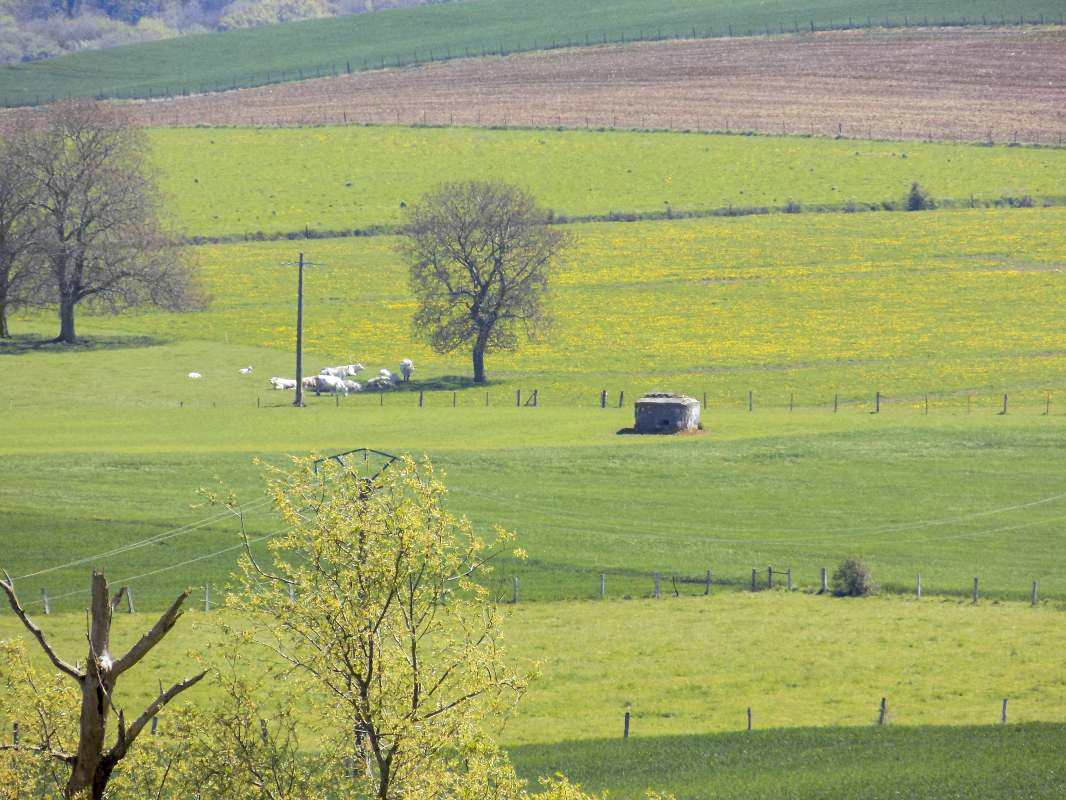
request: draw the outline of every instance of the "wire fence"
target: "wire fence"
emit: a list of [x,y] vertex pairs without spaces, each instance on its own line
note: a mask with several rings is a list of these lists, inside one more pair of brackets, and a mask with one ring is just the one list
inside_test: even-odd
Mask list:
[[[1061,397],[1063,389],[969,390],[888,393],[879,391],[816,394],[812,391],[750,390],[746,392],[694,390],[679,380],[666,381],[700,402],[703,418],[718,412],[816,412],[840,414],[854,412],[877,414],[1004,416],[1012,414],[1035,416],[1057,416],[1066,413]],[[413,409],[474,408],[569,408],[630,409],[642,394],[626,389],[576,390],[569,387],[553,389],[529,388],[479,387],[467,379],[455,378],[464,388],[440,389],[439,384],[450,379],[402,383],[390,389],[370,389],[350,394],[304,391],[305,403],[355,409],[370,407]],[[290,393],[285,390],[268,391],[256,395],[253,405],[260,410],[291,407]],[[217,400],[183,400],[174,403],[179,408],[219,407]]]
[[[1008,14],[953,17],[909,16],[850,18],[846,21],[782,20],[773,23],[708,26],[685,28],[642,27],[573,36],[487,41],[430,49],[372,55],[356,53],[342,60],[252,71],[221,78],[188,81],[175,76],[173,80],[138,85],[128,90],[119,90],[102,86],[94,93],[97,99],[146,99],[169,98],[255,87],[376,70],[401,68],[473,57],[502,57],[518,53],[651,41],[765,36],[840,31],[886,29],[992,27],[1001,28],[1066,24],[1064,14],[1026,16],[1023,11],[1016,16]],[[39,106],[54,102],[66,95],[24,91],[21,95],[0,94],[0,107]]]

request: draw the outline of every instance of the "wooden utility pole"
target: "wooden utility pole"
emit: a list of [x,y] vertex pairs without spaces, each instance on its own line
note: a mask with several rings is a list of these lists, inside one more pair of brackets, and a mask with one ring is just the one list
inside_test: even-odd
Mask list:
[[303,407],[302,362],[302,331],[303,281],[303,271],[305,266],[321,266],[312,262],[305,262],[304,253],[300,252],[298,262],[287,262],[284,266],[298,266],[297,307],[296,345],[295,354],[295,395],[293,407]]

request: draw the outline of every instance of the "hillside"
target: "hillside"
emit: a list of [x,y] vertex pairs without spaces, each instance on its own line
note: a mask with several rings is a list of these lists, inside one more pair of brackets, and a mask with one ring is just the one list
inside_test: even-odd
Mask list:
[[906,0],[892,4],[891,12],[871,0],[815,0],[799,5],[791,0],[669,0],[652,4],[638,0],[592,0],[579,4],[561,0],[472,0],[464,2],[191,36],[71,55],[40,62],[0,68],[0,104],[9,105],[38,104],[60,96],[140,97],[190,93],[282,82],[330,74],[483,54],[538,50],[561,46],[678,37],[701,38],[817,29],[883,26],[1046,23],[1063,21],[1064,8],[1061,0],[1004,3],[993,0]]
[[849,31],[686,41],[648,42],[475,59],[371,72],[128,105],[135,124],[157,127],[248,125],[252,126],[365,123],[483,126],[710,130],[866,138],[1061,143],[1066,127],[1066,28],[1027,29],[941,29],[894,32]]

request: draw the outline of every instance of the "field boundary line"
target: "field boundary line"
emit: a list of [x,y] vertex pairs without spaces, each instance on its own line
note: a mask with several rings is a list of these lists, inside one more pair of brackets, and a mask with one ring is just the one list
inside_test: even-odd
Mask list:
[[[853,202],[838,204],[797,204],[793,205],[738,207],[730,206],[707,209],[632,212],[612,211],[603,214],[569,215],[558,213],[548,220],[548,225],[569,225],[629,222],[649,222],[728,217],[768,216],[773,215],[883,213],[922,213],[976,209],[1060,208],[1066,206],[1066,196],[1025,197],[1021,198],[1004,196],[996,199],[975,200],[946,198],[937,200],[938,207],[920,212],[907,211],[899,200]],[[176,243],[195,246],[229,244],[244,242],[293,241],[319,239],[366,238],[397,235],[402,227],[398,224],[381,224],[351,229],[305,229],[295,231],[253,232],[213,235],[186,235],[175,238]],[[708,135],[730,135],[723,132],[708,132]]]

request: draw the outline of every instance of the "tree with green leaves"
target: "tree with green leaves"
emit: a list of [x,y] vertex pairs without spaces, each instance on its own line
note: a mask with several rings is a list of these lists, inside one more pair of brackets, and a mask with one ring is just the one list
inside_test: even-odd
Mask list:
[[485,715],[504,714],[526,690],[526,678],[508,664],[503,647],[500,614],[480,577],[489,571],[488,558],[507,544],[510,535],[498,530],[490,545],[473,532],[469,522],[446,511],[442,505],[445,489],[429,463],[403,458],[376,476],[361,475],[331,460],[298,459],[292,470],[270,470],[268,490],[286,528],[270,542],[271,564],[259,565],[248,548],[242,563],[242,588],[228,604],[262,623],[256,634],[282,662],[314,684],[315,717],[328,722],[330,733],[323,743],[338,771],[347,766],[355,796],[382,799],[517,796],[521,785],[506,759],[484,735]]

